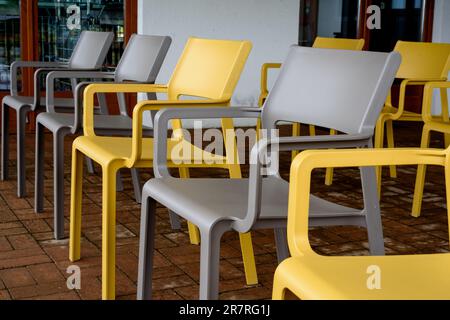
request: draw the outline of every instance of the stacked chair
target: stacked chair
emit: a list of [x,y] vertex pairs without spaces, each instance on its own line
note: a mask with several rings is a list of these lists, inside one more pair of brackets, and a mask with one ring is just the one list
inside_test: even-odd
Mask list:
[[[205,107],[227,106],[237,83],[251,49],[251,44],[246,41],[231,41],[190,38],[167,85],[133,84],[96,84],[87,86],[84,92],[83,136],[76,138],[73,144],[70,217],[70,261],[80,260],[81,215],[82,203],[83,157],[86,156],[101,165],[103,179],[102,214],[102,298],[112,300],[115,296],[115,256],[116,194],[116,172],[121,168],[150,168],[153,164],[153,138],[143,138],[142,128],[143,111],[151,111],[173,106],[184,107],[200,106]],[[112,92],[142,92],[165,93],[169,96],[167,101],[146,101],[138,103],[132,113],[133,128],[132,137],[116,137],[98,136],[95,132],[95,118],[93,114],[94,97],[95,93],[110,93]],[[235,160],[236,155],[229,151],[223,157],[205,152],[180,137],[171,143],[172,148],[179,142],[184,144],[195,155],[200,153],[202,159],[206,159],[217,165],[192,164],[191,157],[183,154],[180,159],[172,159],[172,166],[180,167],[180,177],[188,178],[187,167],[216,167],[228,169],[232,178],[241,178],[240,166]],[[240,234],[244,261],[248,283],[253,283],[257,281],[250,234]],[[222,121],[222,130],[233,129],[232,121],[228,119]],[[173,130],[181,129],[181,120],[173,120],[172,124]],[[179,227],[178,217],[172,214],[171,218],[173,227]],[[181,100],[182,96],[199,97],[193,100]],[[180,162],[189,161],[186,165],[174,164]]]
[[[397,79],[401,80],[400,87],[398,104],[396,106],[392,101],[391,94],[389,95],[382,113],[377,122],[375,134],[375,148],[384,148],[385,130],[386,129],[387,144],[389,148],[394,148],[394,140],[393,121],[404,121],[423,122],[421,114],[406,110],[407,106],[406,101],[407,88],[412,87],[422,87],[432,81],[446,81],[450,67],[450,44],[436,43],[410,42],[398,41],[393,51],[399,52],[402,57],[402,63],[396,77]],[[381,192],[382,167],[377,167],[377,175],[379,192]],[[395,165],[390,165],[390,176],[394,178],[397,176]],[[415,200],[413,212],[416,216],[421,209]],[[448,110],[443,110],[442,115],[443,119],[448,119]]]
[[[67,63],[57,62],[21,61],[14,62],[11,66],[11,90],[10,95],[3,98],[2,105],[1,177],[1,181],[9,179],[9,122],[10,118],[9,111],[10,108],[15,110],[17,115],[17,193],[18,197],[24,197],[25,193],[26,179],[25,175],[26,171],[25,158],[25,134],[27,118],[30,111],[37,111],[42,110],[45,106],[45,99],[40,97],[41,83],[40,79],[45,74],[55,70],[74,71],[87,71],[94,71],[99,70],[102,66],[113,40],[113,33],[109,32],[101,32],[83,31],[74,49],[70,59]],[[34,96],[25,96],[19,95],[18,88],[18,70],[24,68],[38,68],[34,74]],[[74,98],[59,98],[53,100],[54,107],[61,111],[68,110],[73,110],[74,102]],[[71,79],[72,90],[75,94],[76,78],[66,77]]]
[[[55,80],[63,78],[82,79],[88,78],[101,79],[111,79],[110,85],[129,83],[153,84],[155,81],[171,43],[171,38],[166,36],[132,35],[122,56],[114,72],[70,71],[51,71],[47,77],[47,112],[40,113],[36,119],[35,198],[35,212],[41,212],[43,208],[44,188],[44,128],[48,129],[53,133],[54,211],[54,233],[56,239],[64,238],[64,138],[68,135],[78,134],[82,128],[82,116],[81,97],[86,86],[92,82],[82,82],[76,87],[75,96],[75,108],[72,113],[55,112],[53,96]],[[132,120],[129,114],[124,94],[117,90],[120,113],[119,115],[100,114],[95,116],[95,131],[103,135],[114,135],[131,136]],[[137,174],[134,175],[135,194],[139,195],[141,187],[138,182]],[[156,99],[156,96],[148,95],[147,99]],[[145,128],[146,134],[151,134],[150,128]]]
[[[185,109],[169,108],[158,112],[155,118],[154,171],[156,178],[150,180],[144,185],[142,202],[138,282],[138,300],[151,298],[156,206],[157,202],[199,227],[201,235],[200,280],[200,299],[218,299],[220,243],[223,233],[232,230],[242,233],[261,228],[274,228],[275,232],[278,257],[280,262],[289,256],[286,240],[289,183],[281,178],[278,172],[261,172],[262,166],[259,160],[271,149],[271,156],[276,156],[275,146],[280,151],[355,147],[362,148],[371,147],[374,128],[400,63],[400,57],[396,52],[392,54],[306,48],[294,46],[290,51],[274,87],[261,108],[217,108],[213,109],[197,108]],[[170,175],[168,168],[168,150],[171,146],[167,139],[168,122],[174,119],[205,119],[210,118],[260,118],[264,129],[273,130],[280,121],[297,122],[337,129],[345,134],[324,136],[263,139],[252,149],[250,160],[250,177],[246,179],[179,179]],[[362,167],[361,172],[364,206],[363,210],[344,207],[307,194],[303,200],[308,209],[305,215],[312,226],[355,225],[367,228],[370,250],[373,255],[384,255],[384,247],[381,220],[376,187],[375,168]],[[308,221],[303,221],[305,229]]]
[[[288,224],[288,238],[291,257],[279,265],[275,274],[273,290],[273,299],[284,299],[288,290],[301,299],[318,299],[395,300],[450,299],[450,279],[448,275],[450,263],[450,253],[439,254],[363,257],[330,257],[320,256],[312,250],[308,238],[311,174],[314,168],[393,165],[435,165],[445,167],[447,208],[450,208],[450,147],[446,150],[423,149],[357,150],[316,150],[303,152],[292,162],[290,180]],[[450,89],[450,83],[430,82],[425,85],[424,106],[427,110],[431,110],[431,102],[434,89]],[[438,123],[431,127],[431,120],[425,123],[430,128],[438,128]],[[448,125],[445,131],[442,126],[438,131],[449,133]],[[447,215],[450,221],[450,210]]]

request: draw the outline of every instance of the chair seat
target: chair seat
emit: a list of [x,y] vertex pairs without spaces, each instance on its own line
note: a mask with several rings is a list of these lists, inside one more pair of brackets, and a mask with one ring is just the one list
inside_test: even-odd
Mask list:
[[[33,105],[34,101],[34,97],[30,96],[14,96],[8,95],[3,98],[3,103],[16,110],[21,108],[22,107],[27,105],[29,106]],[[57,98],[53,101],[55,102],[55,106],[65,108],[69,107],[73,107],[74,104],[73,99],[69,98]],[[45,97],[41,97],[43,98],[40,98],[40,105],[45,107],[46,101]]]
[[[95,115],[95,129],[99,131],[99,133],[106,134],[119,134],[128,133],[131,135],[132,124],[132,120],[130,117],[123,115]],[[74,115],[65,113],[53,113],[43,112],[38,115],[37,120],[40,123],[50,130],[55,131],[63,127],[68,127],[72,128],[74,124]],[[152,128],[148,127],[144,127],[145,132],[147,135],[152,133]]]
[[[302,257],[290,258],[281,263],[277,270],[277,274],[283,283],[287,284],[288,289],[302,299],[311,300],[351,299],[356,300],[410,300],[433,299],[450,299],[450,278],[448,274],[450,267],[450,254],[437,254],[433,255],[421,255],[369,257],[327,257],[306,255]],[[368,273],[369,266],[378,266],[380,271],[380,290],[369,290],[367,282],[373,271]]]
[[[165,178],[163,179],[152,179],[145,184],[144,191],[149,193],[151,197],[163,205],[195,224],[199,225],[206,220],[210,224],[218,220],[227,219],[231,220],[244,218],[247,212],[248,200],[248,179],[187,179]],[[276,177],[263,178],[262,203],[260,219],[286,219],[288,210],[288,197],[289,185],[286,181]],[[347,215],[355,212],[355,210],[331,203],[311,195],[310,209],[311,215],[323,216],[328,215]]]
[[[80,136],[74,140],[73,146],[90,158],[99,163],[109,163],[113,160],[121,160],[126,161],[131,157],[132,145],[132,139],[127,137],[113,137],[91,136]],[[206,152],[200,148],[194,146],[184,139],[181,145],[176,141],[169,140],[168,145],[168,155],[170,156],[173,150],[184,150],[187,152],[175,152],[170,159],[169,164],[171,167],[185,165],[191,167],[204,167],[206,161],[209,167],[218,167],[222,168],[227,167],[225,161],[225,157]],[[142,156],[139,162],[135,164],[135,167],[151,167],[153,163],[153,138],[144,138],[142,144]],[[199,160],[197,164],[192,161],[194,155]]]

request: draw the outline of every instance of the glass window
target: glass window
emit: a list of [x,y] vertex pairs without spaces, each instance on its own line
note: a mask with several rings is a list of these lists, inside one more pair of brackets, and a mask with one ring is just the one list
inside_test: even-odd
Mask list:
[[321,37],[342,38],[356,38],[357,34],[358,14],[359,8],[357,0],[319,0],[318,17],[318,26],[317,35]]
[[381,29],[379,30],[371,30],[370,35],[370,50],[377,51],[391,51],[398,40],[411,41],[421,41],[422,31],[422,11],[424,8],[424,2],[420,0],[411,1],[413,0],[372,0],[372,3],[380,6],[382,10]]
[[406,7],[406,0],[393,0],[392,3],[392,8],[395,9],[405,9]]
[[74,47],[82,30],[101,31],[110,31],[114,32],[114,42],[106,60],[108,65],[115,66],[118,62],[124,49],[124,0],[38,0],[38,7],[39,52],[40,60],[47,61],[67,61],[70,57]]
[[20,2],[16,0],[0,0],[0,91],[9,90],[10,84],[10,65],[13,61],[21,59],[20,58]]
[[302,0],[300,3],[299,40],[299,45],[312,46],[316,36],[336,38],[356,38],[358,30],[359,0]]

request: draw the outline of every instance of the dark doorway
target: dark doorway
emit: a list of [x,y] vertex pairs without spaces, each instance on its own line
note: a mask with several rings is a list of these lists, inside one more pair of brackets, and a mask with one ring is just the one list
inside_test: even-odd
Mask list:
[[411,41],[422,41],[422,21],[424,6],[426,1],[420,0],[372,0],[372,4],[377,5],[381,8],[381,29],[370,30],[370,42],[369,49],[373,51],[379,51],[388,52],[392,50],[398,40]]

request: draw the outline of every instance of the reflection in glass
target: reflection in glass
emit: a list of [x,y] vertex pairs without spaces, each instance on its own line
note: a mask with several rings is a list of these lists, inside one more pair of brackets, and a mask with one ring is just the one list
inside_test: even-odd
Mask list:
[[117,64],[123,51],[124,41],[124,5],[123,0],[74,0],[70,1],[62,0],[38,0],[39,54],[40,60],[47,61],[67,61],[70,57],[74,47],[82,30],[101,31],[110,31],[114,32],[114,42],[107,58],[107,64],[112,66]]
[[357,0],[319,0],[318,19],[318,30],[317,35],[322,37],[351,38],[356,38],[357,34],[358,14],[359,9]]
[[10,64],[14,61],[20,59],[20,12],[19,1],[15,0],[0,0],[0,91],[9,90],[10,84]]
[[356,38],[358,34],[358,30],[360,2],[359,0],[300,0],[300,16],[299,39],[299,45],[311,46],[317,36],[336,38]]
[[372,30],[370,35],[371,39],[370,44],[370,50],[377,51],[383,51],[388,52],[392,50],[398,40],[411,41],[421,41],[422,33],[422,14],[424,7],[424,1],[420,0],[407,0],[372,0],[373,4],[380,6],[382,18],[381,21],[381,30]]

